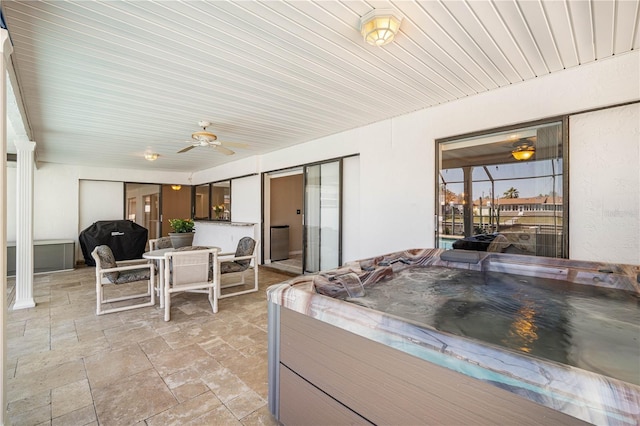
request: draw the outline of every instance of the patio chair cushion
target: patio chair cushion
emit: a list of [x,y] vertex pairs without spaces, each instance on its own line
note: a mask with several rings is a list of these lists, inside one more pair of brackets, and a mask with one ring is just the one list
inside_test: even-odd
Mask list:
[[[241,272],[247,269],[250,260],[246,260],[244,261],[228,261],[220,263],[220,272],[221,274],[237,272]],[[245,262],[243,263],[240,262]]]
[[[256,244],[255,240],[249,237],[243,237],[239,242],[236,250],[235,257],[250,256],[253,252]],[[249,265],[252,259],[244,259],[246,260],[241,260],[234,262],[242,265],[246,269]]]
[[[137,281],[148,280],[150,279],[150,274],[149,269],[142,269],[108,272],[103,275],[112,283],[117,284],[128,283]],[[118,267],[112,251],[109,246],[103,245],[96,247],[96,253],[100,261],[100,269],[108,269]]]
[[115,281],[111,281],[117,284],[128,283],[137,281],[150,280],[150,275],[148,267],[147,269],[129,270],[120,272],[118,277]]
[[[100,260],[100,265],[101,269],[108,269],[117,267],[116,261],[112,251],[109,246],[101,245],[96,248],[96,253]],[[120,273],[118,270],[113,272],[105,273],[104,275],[111,283],[116,283],[119,277]]]
[[155,245],[155,249],[159,249],[172,248],[172,243],[170,237],[161,237],[156,240]]
[[[247,269],[250,265],[252,259],[244,259],[242,260],[235,260],[225,261],[220,263],[220,273],[222,274],[238,272],[241,272]],[[249,237],[243,237],[239,242],[234,257],[240,257],[249,256],[253,254],[255,248],[256,242],[255,240]]]

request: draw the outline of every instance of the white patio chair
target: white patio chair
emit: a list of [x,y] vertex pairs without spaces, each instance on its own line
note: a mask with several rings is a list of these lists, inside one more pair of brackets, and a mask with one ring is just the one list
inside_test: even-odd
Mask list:
[[[95,247],[91,254],[95,261],[96,281],[96,314],[98,315],[151,306],[155,305],[155,270],[154,265],[150,263],[128,264],[125,266],[119,266],[116,262],[112,251],[108,245],[100,245]],[[147,281],[147,289],[146,293],[138,294],[131,294],[105,299],[104,287],[113,284],[117,285],[137,283],[135,282]],[[142,298],[149,297],[149,301],[106,309],[102,306],[111,303]]]
[[[218,256],[219,265],[218,270],[218,275],[229,274],[240,274],[240,281],[225,284],[218,287],[218,299],[220,299],[258,291],[258,260],[257,255],[260,242],[248,237],[242,237],[238,243],[237,248],[235,253],[220,253]],[[250,269],[253,260],[254,284],[252,288],[231,293],[221,294],[221,289],[243,285],[245,284],[245,273]],[[217,280],[221,283],[221,277]]]
[[164,287],[165,321],[170,321],[171,295],[178,292],[192,292],[207,293],[214,314],[218,312],[218,299],[217,294],[218,278],[217,269],[219,248],[187,247],[171,252],[165,253]]

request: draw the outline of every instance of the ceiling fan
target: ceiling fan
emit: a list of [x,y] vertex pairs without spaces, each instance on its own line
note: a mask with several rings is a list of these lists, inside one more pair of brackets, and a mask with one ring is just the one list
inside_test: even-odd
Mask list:
[[225,155],[232,155],[236,153],[224,145],[243,148],[248,146],[245,144],[230,142],[223,142],[218,140],[216,135],[206,130],[207,127],[211,125],[211,123],[207,121],[199,121],[198,124],[204,130],[191,133],[192,141],[189,141],[190,145],[177,152],[179,153],[183,153],[197,147],[210,147],[215,149]]

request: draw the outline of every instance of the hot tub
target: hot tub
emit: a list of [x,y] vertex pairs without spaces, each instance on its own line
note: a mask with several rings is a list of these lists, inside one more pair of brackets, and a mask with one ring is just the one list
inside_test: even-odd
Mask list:
[[[282,424],[570,424],[637,425],[640,421],[640,266],[606,264],[507,254],[431,249],[413,249],[351,263],[339,269],[301,277],[268,288],[269,334],[269,408]],[[486,301],[485,295],[498,296],[496,303]],[[438,283],[421,288],[425,279]]]

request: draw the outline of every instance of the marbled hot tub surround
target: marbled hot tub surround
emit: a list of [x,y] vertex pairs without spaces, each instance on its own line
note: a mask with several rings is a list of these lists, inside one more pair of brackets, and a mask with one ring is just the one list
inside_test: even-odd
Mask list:
[[[640,266],[611,264],[505,254],[433,249],[412,249],[350,263],[341,268],[308,276],[302,276],[269,288],[268,301],[274,303],[436,364],[500,387],[530,400],[594,424],[640,424],[640,386],[603,375],[458,336],[378,311],[345,302],[348,293],[340,283],[340,275],[354,273],[359,276],[365,288],[385,280],[406,268],[439,266],[477,271],[486,271],[567,281],[572,283],[618,289],[640,296]],[[628,356],[638,357],[637,353]]]

